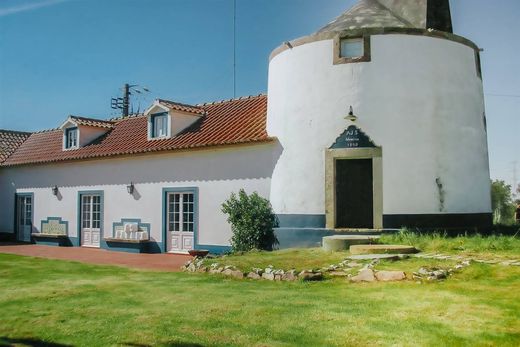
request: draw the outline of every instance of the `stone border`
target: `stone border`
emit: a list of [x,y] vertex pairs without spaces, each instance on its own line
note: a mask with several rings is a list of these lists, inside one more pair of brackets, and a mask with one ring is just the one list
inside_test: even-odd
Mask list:
[[289,49],[309,43],[325,40],[334,40],[335,37],[363,37],[373,35],[381,35],[398,34],[422,36],[443,39],[459,43],[467,46],[479,52],[479,48],[475,43],[468,39],[458,35],[446,32],[429,29],[412,28],[392,27],[381,28],[367,28],[347,30],[336,32],[327,32],[317,33],[302,37],[288,42],[290,45],[283,44],[274,49],[270,55],[269,60],[270,61],[279,54]]
[[[249,278],[255,280],[286,281],[320,281],[324,279],[324,272],[331,277],[345,277],[351,282],[357,283],[362,282],[379,282],[400,281],[409,279],[404,271],[386,270],[375,270],[374,268],[381,260],[378,254],[374,254],[372,259],[368,258],[369,262],[364,264],[352,260],[348,258],[337,264],[333,264],[318,270],[304,270],[298,273],[295,269],[288,270],[276,269],[271,265],[264,269],[254,268],[248,272],[244,272],[232,265],[222,265],[216,262],[208,266],[204,266],[204,258],[196,257],[188,261],[181,267],[181,271],[218,274],[239,279]],[[412,257],[428,259],[449,260],[456,260],[457,264],[453,267],[445,268],[423,266],[417,271],[412,273],[411,279],[415,280],[419,283],[443,280],[448,278],[455,273],[471,265],[472,262],[513,266],[520,266],[520,260],[495,260],[489,261],[460,256],[420,254],[415,255],[401,254],[394,254],[392,260],[405,259]],[[348,272],[358,270],[356,276]]]
[[383,179],[382,168],[382,160],[383,152],[381,147],[375,147],[373,148],[352,148],[330,149],[325,149],[325,196],[326,228],[331,229],[336,229],[336,191],[335,187],[336,165],[336,160],[363,159],[372,159],[373,189],[373,229],[383,229],[383,192],[382,183]]
[[481,263],[493,265],[498,264],[506,266],[520,266],[520,259],[507,260],[501,259],[496,258],[491,260],[475,258],[476,257],[457,255],[448,255],[437,253],[438,254],[420,253],[411,256],[418,258],[430,259],[447,260],[455,260],[464,262],[468,261],[470,262],[472,261],[477,263]]
[[[365,62],[371,62],[371,42],[370,35],[363,35],[359,36],[357,35],[353,35],[349,33],[344,35],[337,34],[333,39],[333,65],[352,63]],[[363,55],[359,57],[355,57],[349,58],[341,56],[341,41],[345,39],[361,39],[363,43]]]

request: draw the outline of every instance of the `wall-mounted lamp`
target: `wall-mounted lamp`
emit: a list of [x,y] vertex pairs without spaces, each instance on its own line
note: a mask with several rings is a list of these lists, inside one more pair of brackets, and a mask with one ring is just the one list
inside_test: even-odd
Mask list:
[[130,182],[129,186],[128,184],[127,187],[127,191],[129,194],[133,194],[134,190],[134,186],[133,182]]
[[52,193],[55,197],[56,195],[57,197],[59,190],[57,186],[56,184],[52,189]]
[[353,122],[357,120],[357,116],[354,115],[353,108],[354,107],[350,106],[348,115],[344,118]]

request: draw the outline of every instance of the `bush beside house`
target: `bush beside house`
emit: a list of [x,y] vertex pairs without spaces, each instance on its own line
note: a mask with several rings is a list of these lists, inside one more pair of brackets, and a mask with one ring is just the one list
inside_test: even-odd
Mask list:
[[276,217],[268,200],[262,197],[256,192],[249,195],[242,189],[237,194],[232,193],[229,199],[222,204],[222,211],[228,215],[228,221],[231,225],[233,235],[231,239],[232,250],[235,252],[243,252],[253,250],[266,250],[271,251],[279,243],[274,233],[274,228],[278,226],[278,222]]

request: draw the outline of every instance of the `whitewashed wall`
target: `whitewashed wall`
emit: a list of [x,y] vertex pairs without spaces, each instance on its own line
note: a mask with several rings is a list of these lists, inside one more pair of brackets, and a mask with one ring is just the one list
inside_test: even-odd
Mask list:
[[[477,75],[474,49],[455,42],[437,38],[398,34],[371,36],[371,62],[333,65],[333,40],[327,40],[309,43],[284,51],[270,61],[268,95],[268,132],[270,136],[277,136],[283,148],[283,152],[273,174],[271,189],[271,201],[276,212],[284,214],[325,214],[324,196],[324,149],[329,147],[350,123],[344,119],[351,104],[358,119],[356,124],[370,136],[377,145],[383,147],[383,214],[479,213],[489,213],[491,209],[487,140],[483,120],[484,107],[482,83]],[[445,194],[444,207],[441,212],[437,185],[435,181],[438,176],[441,180]]]
[[[160,154],[90,161],[62,163],[57,164],[7,168],[0,168],[0,187],[2,199],[0,199],[0,231],[13,231],[14,209],[14,192],[34,192],[34,226],[40,229],[40,221],[49,217],[60,217],[69,222],[69,236],[77,237],[77,207],[78,191],[93,190],[104,190],[104,228],[105,236],[112,231],[112,222],[118,222],[123,218],[140,218],[142,222],[151,224],[151,236],[157,241],[162,242],[162,189],[166,187],[199,187],[199,244],[227,246],[231,235],[230,227],[221,211],[221,204],[231,193],[243,188],[249,193],[256,191],[262,196],[269,198],[270,178],[279,153],[276,143],[255,145],[213,150],[189,151],[180,153]],[[126,185],[134,181],[135,191],[133,196],[127,193]],[[51,187],[58,185],[60,193],[57,197],[52,195]]]

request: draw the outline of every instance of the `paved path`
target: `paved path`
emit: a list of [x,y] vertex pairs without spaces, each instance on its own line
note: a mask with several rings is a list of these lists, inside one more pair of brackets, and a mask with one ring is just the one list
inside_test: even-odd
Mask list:
[[123,266],[133,268],[160,271],[168,271],[175,272],[180,271],[180,267],[191,258],[189,255],[165,254],[136,254],[124,252],[118,252],[92,248],[78,247],[62,247],[28,244],[24,244],[4,243],[0,242],[0,253],[4,253],[20,255],[53,259],[60,259],[95,264]]

